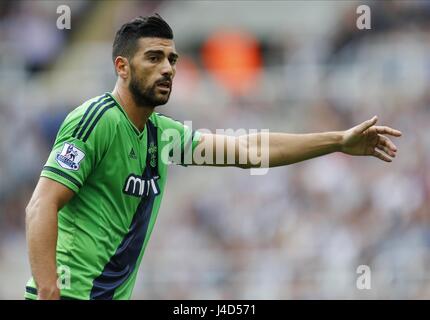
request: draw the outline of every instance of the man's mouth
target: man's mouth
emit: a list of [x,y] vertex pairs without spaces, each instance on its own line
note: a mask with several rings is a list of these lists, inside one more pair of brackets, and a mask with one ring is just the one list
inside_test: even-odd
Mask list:
[[170,90],[171,88],[171,82],[169,81],[163,81],[158,83],[157,82],[157,86],[161,88],[168,89]]

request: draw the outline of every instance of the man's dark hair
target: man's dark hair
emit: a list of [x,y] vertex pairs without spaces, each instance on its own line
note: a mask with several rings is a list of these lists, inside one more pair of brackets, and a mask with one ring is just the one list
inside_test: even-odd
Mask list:
[[117,56],[123,56],[130,60],[133,57],[137,50],[137,42],[140,37],[154,37],[168,39],[173,39],[173,32],[171,28],[167,23],[159,14],[155,14],[153,15],[144,17],[140,16],[125,24],[117,31],[113,45],[112,58],[114,62]]

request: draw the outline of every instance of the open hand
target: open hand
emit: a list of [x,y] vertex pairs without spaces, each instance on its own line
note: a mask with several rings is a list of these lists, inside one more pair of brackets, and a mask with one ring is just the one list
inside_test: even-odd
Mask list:
[[385,126],[375,126],[378,119],[376,115],[373,118],[362,123],[344,132],[342,140],[341,149],[342,152],[350,155],[367,155],[374,156],[386,162],[392,162],[392,157],[396,157],[397,148],[389,138],[383,135],[390,135],[395,137],[399,137],[403,134],[401,132],[392,128]]

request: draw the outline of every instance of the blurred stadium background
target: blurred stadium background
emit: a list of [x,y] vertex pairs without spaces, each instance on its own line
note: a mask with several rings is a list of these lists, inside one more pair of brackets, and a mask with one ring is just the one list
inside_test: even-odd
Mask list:
[[[254,128],[297,133],[344,129],[378,114],[381,122],[399,129],[405,134],[398,142],[399,155],[391,165],[372,158],[355,158],[337,154],[286,167],[271,169],[266,176],[251,176],[247,170],[172,166],[164,200],[155,229],[143,260],[133,299],[430,299],[430,207],[430,2],[420,1],[149,1],[0,1],[0,299],[22,299],[25,284],[30,274],[24,234],[24,210],[52,144],[58,127],[68,112],[89,98],[113,89],[115,79],[111,58],[111,46],[115,32],[122,23],[136,16],[159,12],[174,29],[177,50],[181,55],[171,100],[161,111],[179,120],[193,120],[193,128]],[[356,29],[356,7],[368,3],[372,14],[372,30]],[[372,269],[372,290],[356,289],[357,267],[364,264]],[[58,30],[56,7],[62,4],[69,5],[72,15],[71,30]]]

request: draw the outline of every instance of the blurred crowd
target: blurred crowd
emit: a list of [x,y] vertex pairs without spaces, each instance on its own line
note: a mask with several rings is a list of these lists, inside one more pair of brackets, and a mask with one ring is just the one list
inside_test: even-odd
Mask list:
[[[318,16],[318,6],[332,6],[334,10],[320,9],[331,23],[322,28],[304,14],[302,20],[310,25],[305,33],[302,29],[273,28],[272,40],[253,34],[261,44],[261,68],[252,90],[237,95],[218,82],[205,66],[201,53],[205,39],[198,37],[177,46],[181,54],[171,100],[161,111],[181,120],[193,120],[193,129],[241,128],[300,133],[343,130],[378,114],[380,123],[403,131],[403,137],[395,141],[399,150],[394,163],[386,164],[375,158],[351,157],[338,153],[285,167],[270,169],[266,175],[253,175],[243,169],[172,166],[156,226],[144,257],[133,299],[273,299],[324,298],[357,299],[430,299],[430,281],[427,271],[430,267],[430,132],[427,128],[430,120],[430,4],[424,1],[326,2],[315,1],[313,10]],[[112,89],[115,80],[110,59],[111,44],[116,27],[139,12],[142,16],[157,11],[169,22],[169,14],[184,15],[191,12],[198,2],[109,2],[69,1],[73,16],[71,30],[61,31],[55,28],[56,1],[0,1],[0,278],[3,285],[0,289],[0,299],[20,298],[30,272],[28,264],[24,233],[24,210],[33,190],[58,128],[67,113],[86,99]],[[372,30],[359,30],[356,26],[358,4],[369,4],[372,14]],[[368,265],[372,272],[372,290],[358,290],[356,284],[359,265]],[[286,22],[299,4],[286,2]],[[89,35],[91,26],[102,25],[100,33]],[[251,15],[253,6],[244,4],[242,14]],[[101,22],[107,14],[113,22],[106,28]],[[220,16],[219,29],[225,27]],[[229,24],[230,28],[245,29]]]

